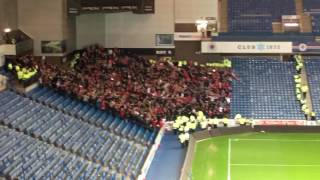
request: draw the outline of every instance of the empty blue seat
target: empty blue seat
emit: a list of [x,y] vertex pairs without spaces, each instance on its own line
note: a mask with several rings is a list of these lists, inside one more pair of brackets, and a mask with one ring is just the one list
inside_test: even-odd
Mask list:
[[295,15],[296,13],[295,0],[284,0],[280,1],[276,0],[228,0],[228,18],[229,32],[272,32],[272,22],[281,22],[281,15]]
[[232,82],[232,87],[233,91],[231,99],[231,117],[233,118],[236,114],[240,114],[248,118],[261,119],[275,119],[298,120],[303,120],[304,118],[299,103],[296,99],[295,92],[295,84],[294,80],[295,70],[293,62],[281,62],[278,58],[266,57],[238,57],[232,58],[233,68],[240,79]]
[[313,109],[316,113],[317,119],[319,119],[320,117],[320,68],[320,57],[304,57],[305,61],[305,66],[306,68],[309,85],[311,96],[312,101]]
[[304,12],[315,13],[320,13],[320,5],[318,0],[303,0],[303,2]]
[[[33,99],[43,103],[48,106],[73,116],[84,121],[106,130],[115,132],[115,133],[124,137],[128,137],[123,133],[129,133],[128,129],[131,129],[131,124],[127,121],[125,121],[117,116],[113,117],[109,112],[105,111],[104,112],[98,109],[94,106],[90,105],[87,103],[83,102],[67,97],[47,88],[38,87],[31,91],[27,93],[27,96]],[[148,136],[141,136],[142,140],[137,140],[137,142],[145,143],[149,139],[144,139]]]
[[3,127],[0,127],[0,153],[0,169],[1,175],[14,179],[30,179],[51,178],[55,177],[57,179],[77,179],[82,176],[86,179],[91,178],[97,179],[102,175],[106,176],[108,173],[108,169],[102,168],[102,166],[98,164],[87,161],[76,156],[42,142],[36,140],[30,137]]
[[[41,177],[50,178],[55,177],[58,179],[73,179],[74,177],[93,178],[102,174],[106,175],[101,168],[103,166],[112,168],[115,172],[117,178],[125,178],[118,173],[124,173],[129,163],[135,162],[140,164],[136,166],[140,168],[144,160],[138,161],[132,160],[138,158],[133,155],[139,149],[142,151],[148,151],[150,147],[144,146],[138,143],[145,144],[150,136],[150,131],[144,128],[122,119],[118,116],[114,116],[107,112],[104,112],[86,103],[73,100],[48,89],[36,88],[38,89],[30,92],[29,97],[36,93],[42,103],[38,103],[11,91],[4,91],[0,92],[0,122],[9,126],[13,129],[20,131],[20,135],[28,139],[32,136],[32,147],[28,141],[22,140],[17,144],[16,141],[6,141],[7,136],[11,133],[3,133],[0,125],[0,167],[1,171],[13,178],[24,179],[31,179]],[[80,157],[85,160],[92,160],[92,164],[95,168],[83,175],[83,171],[88,167],[77,164]],[[13,150],[20,150],[15,153],[21,153],[22,161],[11,162]],[[56,108],[52,109],[47,105],[60,105],[63,110],[71,110],[76,117],[65,113]],[[136,169],[132,167],[127,170],[136,172],[127,172],[126,178],[136,177],[140,169]],[[30,148],[42,147],[46,147],[41,152]],[[46,148],[50,146],[50,151],[45,151]],[[41,146],[35,142],[46,145]],[[19,145],[19,148],[12,148]],[[66,107],[60,104],[66,104]],[[73,167],[77,165],[78,169]],[[67,150],[68,154],[64,154]],[[23,153],[27,154],[22,156]]]

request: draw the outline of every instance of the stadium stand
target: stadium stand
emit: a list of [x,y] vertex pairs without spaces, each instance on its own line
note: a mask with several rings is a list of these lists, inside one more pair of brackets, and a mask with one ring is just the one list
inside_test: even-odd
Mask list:
[[[143,127],[138,126],[131,122],[121,118],[113,115],[107,111],[103,111],[92,105],[69,97],[55,91],[51,89],[43,87],[38,87],[27,93],[26,96],[38,102],[48,106],[52,108],[70,115],[82,120],[88,123],[98,127],[115,133],[116,134],[123,136],[141,143],[147,145],[151,145],[156,135],[156,131],[152,131]],[[137,132],[137,136],[128,136],[135,133],[133,132]]]
[[[224,117],[229,115],[230,109],[227,99],[230,97],[231,85],[234,76],[230,69],[231,63],[226,67],[213,69],[211,66],[199,65],[195,64],[191,61],[181,61],[173,62],[164,60],[160,61],[149,60],[142,57],[131,56],[123,54],[115,53],[105,61],[96,62],[86,55],[83,55],[74,66],[77,71],[62,69],[52,64],[40,64],[40,70],[41,74],[40,83],[44,86],[49,87],[79,99],[96,105],[103,110],[109,110],[123,118],[134,120],[139,123],[157,128],[163,126],[165,120],[174,120],[176,115],[189,113],[194,109],[203,111],[211,117],[220,116]],[[69,112],[73,113],[68,107],[64,112]],[[47,97],[42,97],[41,101]]]
[[265,17],[252,17],[238,18],[232,19],[229,25],[230,31],[237,32],[272,32],[272,24],[271,17],[269,16]]
[[295,98],[295,93],[294,88],[295,86],[293,77],[295,73],[294,64],[293,62],[281,62],[278,58],[268,57],[234,57],[232,60],[234,69],[240,80],[238,81],[233,81],[232,87],[233,91],[231,101],[231,117],[234,117],[238,113],[250,118],[261,119],[305,119],[301,111],[298,103]]
[[[320,31],[320,0],[237,0],[177,1],[173,3],[169,0],[154,4],[154,0],[136,0],[108,1],[106,6],[94,0],[69,0],[64,3],[52,1],[38,1],[0,0],[0,14],[5,16],[0,21],[0,73],[0,180],[7,179],[36,180],[41,179],[78,180],[188,180],[237,179],[312,180],[319,179],[320,115],[320,54]],[[132,11],[142,15],[147,8],[154,10],[156,4],[157,8],[154,14],[146,16],[120,12]],[[87,1],[90,5],[84,7],[82,2]],[[101,44],[89,45],[93,41]]]
[[272,22],[279,22],[282,15],[295,15],[296,13],[295,4],[295,0],[280,0],[282,1],[274,0],[259,0],[261,1],[253,0],[228,0],[228,10],[229,32],[272,32]]
[[215,41],[232,41],[230,42],[239,41],[283,41],[302,42],[313,42],[315,39],[314,34],[310,33],[291,34],[289,33],[274,34],[272,33],[259,33],[259,35],[256,34],[258,33],[252,32],[229,32],[227,33],[219,33],[219,36],[213,37],[214,42]]
[[304,12],[312,12],[310,13],[316,12],[320,12],[320,5],[318,0],[303,0]]
[[[100,116],[102,123],[109,121],[114,131],[108,131],[100,127],[93,126],[74,117],[52,109],[29,99],[21,96],[11,91],[6,90],[0,93],[0,98],[1,102],[0,109],[0,120],[1,124],[35,138],[51,145],[55,146],[60,149],[104,167],[108,167],[113,170],[127,177],[133,178],[137,177],[146,157],[150,147],[145,144],[141,144],[144,138],[151,140],[155,135],[151,133],[147,133],[145,129],[123,123],[124,121],[115,119],[111,123],[111,117],[106,114]],[[74,111],[76,114],[84,111],[84,104],[78,103],[73,103]],[[3,171],[6,176],[10,172]],[[6,157],[1,154],[1,158]]]
[[0,176],[12,179],[53,179],[51,178],[60,179],[89,179],[95,178],[110,179],[114,180],[119,179],[124,179],[124,176],[108,168],[101,165],[82,158],[76,155],[50,145],[44,142],[42,142],[23,134],[2,126],[0,126]]
[[312,25],[312,29],[313,33],[320,33],[320,14],[313,14],[312,16],[311,14]]
[[319,119],[320,109],[320,60],[319,62],[320,57],[304,57],[305,61],[305,65],[308,77],[308,79],[312,101],[313,109],[316,113],[317,117],[317,119]]

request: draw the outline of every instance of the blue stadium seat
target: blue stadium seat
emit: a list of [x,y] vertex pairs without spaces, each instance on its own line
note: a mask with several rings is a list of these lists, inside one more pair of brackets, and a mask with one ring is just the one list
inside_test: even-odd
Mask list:
[[315,13],[320,13],[320,5],[318,0],[303,0],[304,12]]
[[[316,14],[312,14],[311,16],[312,26],[312,32],[315,33],[320,33],[320,14]],[[320,13],[320,9],[319,8],[319,13]]]
[[239,77],[240,81],[233,81],[232,85],[233,91],[231,101],[231,116],[233,117],[239,113],[248,118],[263,119],[287,119],[294,120],[292,119],[302,120],[304,117],[295,95],[295,86],[294,79],[295,71],[293,62],[281,62],[278,58],[264,57],[240,57],[238,58],[232,58],[233,68]]
[[[37,97],[41,97],[41,104],[31,100],[11,91],[4,91],[0,92],[0,123],[9,127],[14,130],[0,127],[0,172],[9,177],[24,179],[32,179],[42,177],[60,179],[85,179],[92,178],[94,179],[104,173],[106,167],[112,168],[114,172],[113,176],[117,178],[124,178],[135,179],[139,170],[133,166],[127,167],[127,164],[134,161],[133,152],[141,151],[148,152],[151,148],[143,145],[150,137],[150,133],[143,134],[150,131],[136,125],[132,129],[132,123],[126,121],[117,116],[113,116],[108,113],[93,108],[85,103],[77,101],[72,105],[68,106],[82,117],[90,114],[99,118],[92,121],[101,120],[100,127],[83,122],[75,117],[53,109],[42,104],[47,98],[51,98],[48,94],[55,96],[56,92],[38,89],[33,92],[37,94]],[[15,146],[15,141],[4,139],[11,133],[18,135],[24,138]],[[140,168],[148,154],[140,154],[142,160],[137,162]],[[24,160],[19,162],[19,158],[12,161],[13,151],[15,151],[14,156],[20,157]],[[128,175],[122,175],[124,169],[129,170]],[[105,130],[102,125],[105,125],[113,131]],[[29,143],[24,139],[29,139],[36,142]],[[40,151],[39,147],[46,147]],[[11,148],[18,145],[19,148]],[[90,162],[85,164],[80,162]],[[127,133],[122,136],[125,131]]]
[[311,97],[312,101],[313,109],[316,113],[317,119],[319,119],[320,117],[320,61],[320,57],[304,57],[305,61],[305,65],[307,73],[308,80],[310,89]]
[[229,32],[272,32],[272,22],[281,22],[281,15],[296,15],[295,0],[280,0],[282,1],[274,0],[228,0],[228,12]]
[[[122,119],[120,117],[111,115],[108,111],[102,111],[98,109],[94,106],[87,104],[89,103],[79,101],[68,97],[47,88],[38,87],[25,94],[26,96],[36,101],[46,105],[57,110],[61,111],[66,114],[68,114],[88,123],[123,136],[124,137],[130,137],[123,133],[130,133],[127,131],[130,126],[130,122]],[[150,142],[150,139],[141,139],[137,142],[143,143]],[[143,134],[140,138],[149,138]]]
[[108,168],[104,167],[97,163],[92,162],[60,149],[43,142],[37,140],[21,133],[16,132],[5,127],[0,127],[0,176],[12,179],[54,179],[91,179],[110,178],[125,179],[124,175],[116,172],[111,172]]

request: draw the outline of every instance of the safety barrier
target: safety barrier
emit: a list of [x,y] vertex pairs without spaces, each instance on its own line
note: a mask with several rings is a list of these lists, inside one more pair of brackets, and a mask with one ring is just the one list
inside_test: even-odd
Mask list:
[[308,121],[304,120],[276,120],[266,119],[263,119],[259,120],[254,120],[253,123],[254,126],[260,125],[264,125],[266,126],[270,125],[287,126],[303,126],[307,124],[306,122]]
[[151,164],[158,149],[160,145],[160,144],[165,132],[165,128],[161,128],[159,131],[154,143],[150,150],[148,155],[143,166],[142,165],[141,173],[138,177],[138,180],[145,180],[147,174]]
[[2,75],[0,75],[0,91],[1,91],[7,88],[7,77]]

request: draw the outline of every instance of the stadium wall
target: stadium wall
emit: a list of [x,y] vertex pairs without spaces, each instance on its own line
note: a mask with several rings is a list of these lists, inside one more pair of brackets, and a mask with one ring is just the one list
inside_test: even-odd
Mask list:
[[[8,28],[15,29],[17,28],[17,0],[0,0],[0,35],[3,32],[4,28]],[[2,35],[0,39],[0,44],[3,42]]]
[[[133,14],[129,12],[124,13],[106,14],[105,18],[106,24],[106,37],[105,41],[106,43],[106,47],[110,47],[133,48],[155,48],[155,34],[173,34],[174,30],[174,1],[170,0],[155,0],[155,14]],[[160,47],[166,47],[165,45]]]
[[97,43],[103,46],[105,46],[105,34],[106,36],[105,15],[103,14],[83,14],[76,17],[76,35],[77,43],[76,45],[77,49],[82,49],[83,47]]
[[63,35],[64,39],[66,42],[66,49],[67,53],[69,53],[75,50],[76,50],[76,18],[75,16],[71,16],[67,13],[68,11],[68,4],[67,0],[62,2],[64,3],[62,4],[63,8],[62,7],[63,11]]
[[[174,1],[170,0],[156,0],[155,3],[156,9],[154,14],[134,14],[130,12],[103,14],[85,14],[77,17],[77,48],[80,49],[93,43],[98,43],[105,46],[107,48],[117,47],[122,48],[156,48],[155,43],[155,34],[173,34],[174,30]],[[166,48],[165,46],[161,46],[162,48]]]
[[[75,33],[75,20],[73,20],[67,16],[66,4],[66,0],[18,0],[17,6],[18,18],[18,28],[34,39],[34,53],[36,56],[40,56],[44,55],[49,56],[62,56],[69,52],[73,51],[75,47],[75,42],[76,38]],[[41,52],[41,41],[66,41],[66,52],[60,53],[45,54]]]
[[41,55],[41,40],[63,40],[62,21],[62,0],[18,0],[18,28],[22,30],[32,38],[34,39],[34,53],[37,55]]
[[183,0],[175,0],[175,23],[195,23],[195,21],[201,17],[218,17],[218,0],[187,0],[189,1]]
[[[194,22],[201,17],[218,17],[218,0],[190,0],[186,1],[182,0],[155,0],[155,14],[134,14],[130,12],[103,14],[83,14],[77,17],[77,50],[93,43],[98,43],[105,46],[107,48],[117,47],[122,48],[160,48],[155,46],[155,34],[173,34],[175,31],[175,23],[183,24],[187,24],[186,29],[191,26],[195,27]],[[166,46],[161,46],[161,48],[166,48]],[[168,48],[173,48],[170,45]]]

